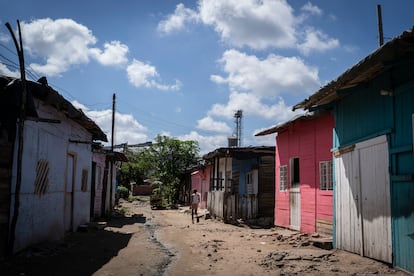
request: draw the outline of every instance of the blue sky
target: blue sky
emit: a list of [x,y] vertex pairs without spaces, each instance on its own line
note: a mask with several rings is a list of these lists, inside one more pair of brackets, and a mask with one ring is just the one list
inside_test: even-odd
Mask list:
[[414,0],[342,0],[294,1],[272,0],[205,0],[193,1],[141,0],[31,1],[0,1],[0,74],[19,76],[17,67],[18,61],[10,36],[4,24],[8,22],[16,28],[16,19],[21,21],[28,79],[36,80],[41,76],[47,76],[50,85],[97,122],[110,139],[112,95],[116,94],[116,115],[115,142],[132,144],[151,141],[159,134],[186,140],[198,140],[202,154],[227,145],[227,138],[235,132],[234,113],[239,109],[243,110],[242,127],[242,146],[274,145],[274,136],[253,137],[258,131],[290,119],[294,114],[290,108],[337,77],[378,47],[376,5],[381,4],[385,42],[414,26]]

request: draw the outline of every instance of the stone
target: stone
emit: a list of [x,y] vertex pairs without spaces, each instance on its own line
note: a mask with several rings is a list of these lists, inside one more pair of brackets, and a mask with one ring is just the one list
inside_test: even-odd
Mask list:
[[333,249],[332,239],[330,238],[311,238],[310,241],[314,246],[322,249],[329,250]]

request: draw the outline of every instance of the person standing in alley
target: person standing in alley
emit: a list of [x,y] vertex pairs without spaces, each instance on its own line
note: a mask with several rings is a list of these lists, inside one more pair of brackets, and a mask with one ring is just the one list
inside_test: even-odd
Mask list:
[[200,195],[198,194],[196,189],[194,189],[192,194],[191,197],[191,206],[192,212],[191,210],[192,216],[192,223],[194,223],[194,215],[196,216],[197,220],[198,223],[199,221],[199,219],[197,211],[198,211],[198,206],[200,202]]

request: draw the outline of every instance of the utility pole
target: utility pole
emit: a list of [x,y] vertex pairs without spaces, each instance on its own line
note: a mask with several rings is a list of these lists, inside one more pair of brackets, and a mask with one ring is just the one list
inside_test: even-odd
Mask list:
[[[112,100],[112,124],[111,143],[111,156],[113,156],[114,150],[114,138],[115,118],[115,112],[116,96],[114,92]],[[109,210],[112,211],[113,206],[112,201],[114,185],[113,180],[113,166],[114,162],[113,159],[111,159],[110,164],[110,191],[109,206]]]
[[113,151],[114,147],[114,135],[115,119],[115,109],[116,99],[116,95],[114,92],[112,100],[112,126],[111,143],[111,151]]
[[19,113],[18,130],[18,142],[17,165],[16,185],[15,189],[14,206],[13,214],[10,226],[10,234],[8,242],[8,254],[12,255],[14,246],[16,226],[19,214],[20,200],[20,192],[22,180],[22,159],[23,155],[24,135],[24,124],[26,117],[26,109],[27,91],[25,71],[24,56],[22,38],[20,24],[19,20],[17,20],[17,23],[19,35],[19,44],[9,22],[5,24],[11,35],[13,39],[19,59],[19,63],[21,78],[22,89],[21,94],[21,101]]
[[379,44],[380,48],[384,43],[383,29],[382,18],[381,5],[378,4],[377,7],[377,12],[378,28]]

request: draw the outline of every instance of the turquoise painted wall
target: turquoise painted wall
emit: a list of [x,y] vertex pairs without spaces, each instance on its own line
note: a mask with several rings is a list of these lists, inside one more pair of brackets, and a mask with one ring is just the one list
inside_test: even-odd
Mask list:
[[398,87],[395,91],[394,102],[395,100],[395,110],[394,114],[395,118],[394,130],[390,136],[391,184],[393,224],[394,261],[396,266],[414,272],[414,174],[413,134],[412,116],[414,113],[414,80]]
[[[346,97],[336,103],[334,110],[335,117],[334,148],[349,145],[387,133],[389,147],[390,173],[393,246],[393,265],[414,273],[414,169],[413,136],[412,114],[414,114],[414,71],[407,62],[406,65],[394,68],[365,85],[338,93],[347,93]],[[384,88],[392,88],[393,96],[382,96],[379,91]]]
[[336,141],[336,146],[343,146],[351,144],[383,134],[391,129],[393,124],[392,111],[392,97],[380,95],[380,82],[376,81],[368,86],[358,87],[346,92],[351,94],[350,95],[342,99],[336,107],[335,110],[335,128],[337,137]]

